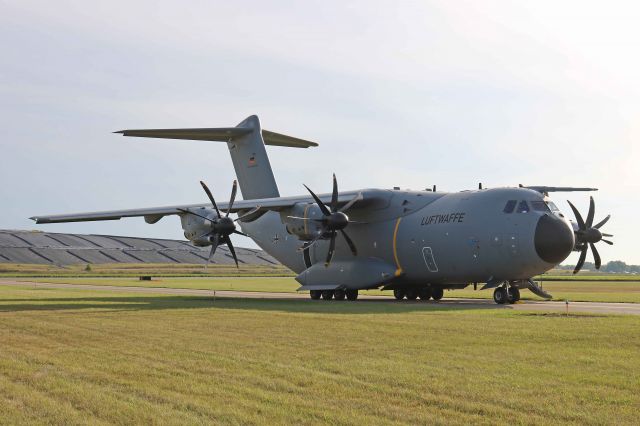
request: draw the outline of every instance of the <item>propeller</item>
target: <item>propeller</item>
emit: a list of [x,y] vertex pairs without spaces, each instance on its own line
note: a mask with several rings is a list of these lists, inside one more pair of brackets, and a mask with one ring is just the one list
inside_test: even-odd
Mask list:
[[204,182],[200,181],[202,187],[211,202],[212,206],[217,217],[211,218],[211,217],[199,214],[190,210],[180,210],[186,213],[191,214],[206,220],[211,223],[211,230],[197,238],[207,238],[211,243],[211,249],[206,266],[210,263],[219,245],[226,244],[230,251],[237,267],[239,267],[238,261],[235,250],[230,238],[230,234],[247,235],[237,230],[235,223],[240,220],[257,212],[261,206],[257,206],[247,213],[239,217],[234,220],[229,217],[234,203],[237,192],[237,181],[234,179],[230,199],[226,213],[222,215],[210,190]]
[[292,219],[311,220],[321,223],[321,232],[312,240],[305,243],[300,250],[308,250],[316,241],[330,239],[329,248],[326,259],[325,264],[328,268],[334,253],[337,234],[340,233],[345,240],[353,255],[357,257],[357,249],[353,241],[344,230],[350,223],[357,223],[350,220],[345,212],[355,204],[361,198],[362,193],[358,193],[355,197],[345,204],[342,208],[338,209],[338,186],[335,174],[333,174],[333,187],[331,201],[329,206],[325,205],[315,193],[308,187],[304,185],[318,206],[323,216],[319,219],[303,218],[289,216]]
[[613,245],[612,241],[604,239],[603,237],[614,237],[610,234],[603,233],[599,230],[612,217],[608,214],[604,219],[595,225],[593,225],[593,221],[595,213],[595,205],[593,197],[590,197],[590,203],[586,221],[584,221],[581,215],[574,205],[569,201],[567,201],[575,215],[578,226],[578,230],[574,231],[576,236],[577,247],[582,247],[580,256],[573,273],[576,274],[582,267],[585,261],[588,248],[590,248],[593,256],[596,269],[599,269],[601,265],[601,258],[595,246],[597,242],[602,241],[609,245]]

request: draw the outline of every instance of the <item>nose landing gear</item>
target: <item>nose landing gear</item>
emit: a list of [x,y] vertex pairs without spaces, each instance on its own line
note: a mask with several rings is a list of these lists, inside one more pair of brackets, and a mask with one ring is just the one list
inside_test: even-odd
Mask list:
[[510,286],[506,283],[505,285],[498,287],[494,290],[493,299],[498,304],[504,304],[508,303],[511,304],[515,303],[520,300],[520,292],[518,288],[514,286]]

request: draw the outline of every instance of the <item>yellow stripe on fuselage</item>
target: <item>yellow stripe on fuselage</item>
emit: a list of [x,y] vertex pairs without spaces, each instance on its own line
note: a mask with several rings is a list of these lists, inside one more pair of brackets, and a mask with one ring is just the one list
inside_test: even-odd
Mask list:
[[[308,209],[313,205],[311,204],[307,204],[305,207],[303,215],[303,218],[307,218]],[[306,220],[304,220],[304,231],[305,235],[308,235],[308,221]]]
[[397,276],[401,275],[403,272],[402,268],[399,261],[397,253],[397,237],[399,226],[401,219],[402,218],[398,218],[396,222],[394,231],[393,236],[393,245],[392,243],[394,259],[396,264],[397,270],[396,268],[395,275]]

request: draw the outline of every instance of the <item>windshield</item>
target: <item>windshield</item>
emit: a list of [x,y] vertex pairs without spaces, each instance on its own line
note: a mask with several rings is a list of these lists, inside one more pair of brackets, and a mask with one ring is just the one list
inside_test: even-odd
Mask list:
[[547,204],[543,201],[537,200],[539,201],[532,201],[530,202],[532,207],[534,211],[549,212],[550,210]]
[[545,201],[546,205],[550,208],[551,211],[555,213],[560,211],[556,205],[551,201]]

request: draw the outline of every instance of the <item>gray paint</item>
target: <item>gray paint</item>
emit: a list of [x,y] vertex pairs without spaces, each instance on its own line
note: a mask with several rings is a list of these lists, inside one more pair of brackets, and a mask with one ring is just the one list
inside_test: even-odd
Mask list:
[[[303,241],[311,240],[318,231],[313,221],[303,222],[290,216],[318,219],[321,215],[310,196],[280,198],[264,147],[258,118],[252,115],[239,125],[253,130],[228,144],[244,200],[236,202],[234,212],[261,206],[266,213],[250,223],[240,222],[241,228],[266,252],[297,273],[299,282],[313,286],[343,286],[348,288],[403,287],[433,285],[451,288],[460,288],[474,282],[496,283],[525,280],[547,271],[556,265],[540,258],[534,245],[537,226],[542,216],[550,218],[573,238],[572,224],[559,212],[531,210],[525,213],[503,213],[507,201],[548,201],[547,192],[572,188],[530,187],[483,189],[453,193],[369,189],[339,193],[339,204],[343,205],[359,193],[359,200],[348,212],[350,218],[361,223],[350,223],[346,229],[357,246],[358,254],[354,257],[342,237],[337,238],[332,266],[324,267],[329,242],[322,239],[309,249],[310,269],[305,263],[300,247]],[[38,223],[83,220],[102,220],[122,217],[181,214],[179,208],[194,207],[209,211],[207,205],[197,205],[82,214],[35,217]],[[323,194],[320,199],[327,203],[331,196]],[[220,203],[220,209],[226,209],[226,203]],[[251,156],[257,164],[249,164]]]

